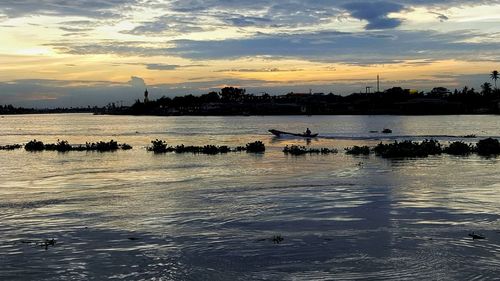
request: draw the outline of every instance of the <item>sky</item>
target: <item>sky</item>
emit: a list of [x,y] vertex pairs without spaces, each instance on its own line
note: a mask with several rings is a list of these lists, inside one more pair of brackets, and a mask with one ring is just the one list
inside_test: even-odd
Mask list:
[[250,93],[284,94],[290,92],[319,92],[341,94],[364,91],[367,86],[376,86],[376,76],[380,75],[382,89],[398,86],[415,90],[428,90],[438,86],[454,89],[466,86],[478,88],[483,82],[490,82],[489,73],[500,68],[500,0],[478,1],[452,0],[376,0],[256,0],[250,1],[218,0],[0,0],[0,104],[41,107],[104,105],[110,102],[129,104],[141,97],[147,86],[151,98],[189,94],[201,94],[227,86],[243,87]]

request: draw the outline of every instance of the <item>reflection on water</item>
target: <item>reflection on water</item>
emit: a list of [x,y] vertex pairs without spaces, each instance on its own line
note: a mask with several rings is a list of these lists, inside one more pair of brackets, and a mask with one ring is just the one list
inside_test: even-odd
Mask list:
[[[34,138],[49,142],[64,138],[73,143],[113,139],[134,145],[134,150],[111,153],[79,152],[60,153],[52,152],[29,153],[22,150],[0,152],[0,280],[132,279],[193,280],[397,280],[405,279],[492,280],[500,274],[499,176],[499,160],[495,158],[438,156],[420,159],[390,161],[374,157],[353,157],[342,154],[330,155],[285,156],[281,151],[284,146],[293,144],[308,145],[303,139],[275,139],[266,133],[269,128],[279,128],[286,131],[302,131],[306,126],[325,135],[343,137],[313,139],[309,145],[313,147],[342,147],[378,143],[377,137],[370,137],[369,131],[389,127],[399,136],[456,136],[470,134],[499,136],[497,119],[493,116],[409,117],[386,116],[256,117],[140,117],[76,115],[10,116],[0,119],[0,144],[21,143]],[[214,144],[235,146],[258,140],[263,140],[268,148],[264,155],[237,153],[226,155],[155,155],[143,149],[154,138],[166,139],[170,144]],[[40,241],[55,238],[56,244],[46,248],[26,241]],[[485,240],[473,240],[467,235],[473,231],[486,236]],[[279,244],[271,242],[274,235],[280,235],[285,239]]]

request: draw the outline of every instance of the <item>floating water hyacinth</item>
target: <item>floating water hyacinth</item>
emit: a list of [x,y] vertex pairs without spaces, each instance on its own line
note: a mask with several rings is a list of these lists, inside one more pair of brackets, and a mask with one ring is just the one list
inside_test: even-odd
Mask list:
[[315,148],[306,148],[305,146],[301,146],[295,145],[289,146],[287,145],[282,151],[286,154],[295,155],[316,154],[334,154],[338,152],[336,149],[322,148],[319,149]]
[[125,144],[120,144],[112,139],[108,142],[101,141],[94,143],[87,142],[85,145],[78,145],[74,146],[70,144],[65,140],[57,140],[57,143],[53,144],[45,144],[41,141],[35,139],[25,144],[24,148],[28,151],[56,151],[60,152],[77,151],[88,151],[107,152],[119,150],[119,149],[126,150],[132,149],[132,146]]
[[345,148],[346,154],[353,155],[369,155],[370,153],[370,148],[367,146],[355,146],[351,147]]
[[8,145],[0,146],[0,150],[13,150],[22,148],[22,145],[18,144],[14,144],[12,145]]
[[239,146],[233,149],[228,146],[224,145],[220,146],[214,145],[194,146],[181,144],[174,147],[172,146],[168,146],[167,142],[163,140],[156,139],[156,140],[151,141],[151,146],[147,147],[147,150],[156,153],[165,153],[169,152],[182,153],[205,154],[211,155],[220,154],[224,154],[232,152],[238,152],[245,151],[251,153],[260,153],[265,151],[265,145],[260,141],[253,142],[251,143],[247,143],[246,146]]

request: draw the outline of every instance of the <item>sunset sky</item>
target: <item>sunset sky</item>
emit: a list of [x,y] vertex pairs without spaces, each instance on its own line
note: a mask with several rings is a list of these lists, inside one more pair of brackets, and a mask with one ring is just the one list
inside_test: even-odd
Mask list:
[[153,0],[1,0],[0,5],[0,104],[41,107],[101,105],[122,100],[126,104],[140,97],[146,86],[152,98],[185,94],[201,94],[227,86],[245,87],[249,93],[281,94],[288,92],[320,92],[342,94],[362,91],[367,86],[374,86],[377,74],[381,76],[383,89],[395,86],[421,90],[442,86],[450,88],[475,87],[486,81],[491,82],[488,74],[495,69],[500,69],[500,0],[481,1],[405,0],[400,1],[312,0],[307,1],[289,0],[276,1],[194,0],[171,1]]

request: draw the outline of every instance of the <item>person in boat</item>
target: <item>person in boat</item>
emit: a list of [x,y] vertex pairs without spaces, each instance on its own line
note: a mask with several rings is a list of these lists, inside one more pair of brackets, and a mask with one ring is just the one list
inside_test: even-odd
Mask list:
[[304,133],[304,135],[309,136],[311,135],[311,131],[308,127]]

